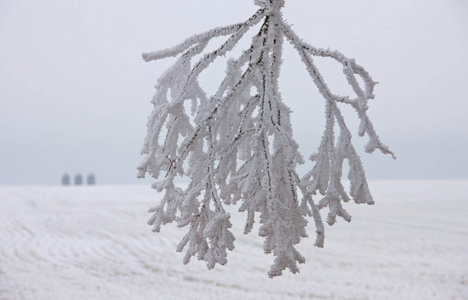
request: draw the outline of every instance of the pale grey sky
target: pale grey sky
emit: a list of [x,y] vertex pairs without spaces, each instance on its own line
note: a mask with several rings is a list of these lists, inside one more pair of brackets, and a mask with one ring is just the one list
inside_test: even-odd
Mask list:
[[[136,179],[136,167],[142,158],[139,153],[146,131],[146,120],[153,107],[150,103],[156,79],[172,61],[145,63],[141,60],[141,53],[169,47],[196,33],[215,27],[243,21],[256,11],[253,0],[191,1],[143,0],[139,1],[79,0],[1,0],[0,6],[0,184],[58,184],[62,173],[95,172],[98,183],[136,183],[148,182]],[[314,46],[339,50],[365,67],[379,84],[376,88],[376,99],[370,103],[370,115],[382,140],[392,148],[398,157],[396,161],[379,153],[364,154],[362,148],[366,140],[355,136],[369,179],[468,178],[468,160],[465,154],[468,144],[468,2],[464,0],[406,0],[386,1],[364,0],[287,0],[284,15],[297,33]],[[306,157],[316,150],[323,129],[322,99],[306,74],[292,48],[286,45],[281,88],[284,99],[292,108],[295,136]],[[324,75],[332,88],[341,93],[350,93],[338,67],[325,61],[319,62]],[[216,65],[201,80],[208,88],[217,82],[216,71],[224,71]],[[355,127],[356,117],[351,114],[350,124]]]

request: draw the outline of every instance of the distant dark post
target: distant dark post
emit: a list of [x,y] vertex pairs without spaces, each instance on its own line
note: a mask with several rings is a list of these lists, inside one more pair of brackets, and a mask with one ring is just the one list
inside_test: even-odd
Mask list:
[[75,175],[74,182],[75,185],[82,185],[83,183],[82,175],[79,173]]
[[95,175],[92,173],[90,173],[87,177],[87,184],[90,185],[94,185],[96,184]]
[[63,186],[67,186],[70,185],[70,177],[66,172],[62,177],[62,184]]

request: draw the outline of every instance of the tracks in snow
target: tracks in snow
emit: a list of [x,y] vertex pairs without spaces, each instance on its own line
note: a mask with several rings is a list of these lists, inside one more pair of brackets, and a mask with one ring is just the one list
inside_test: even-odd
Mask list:
[[[300,275],[287,274],[272,281],[265,276],[273,257],[263,255],[262,242],[254,233],[247,236],[241,234],[245,215],[231,211],[236,239],[236,250],[228,255],[229,263],[208,272],[204,263],[193,260],[188,266],[182,265],[182,254],[175,253],[175,248],[185,231],[169,225],[163,227],[161,233],[153,234],[146,222],[149,216],[147,209],[155,204],[157,193],[146,186],[38,187],[0,187],[0,299],[236,299],[295,299],[299,298],[370,299],[393,299],[404,295],[406,299],[456,298],[468,294],[468,261],[466,256],[468,241],[466,212],[468,208],[468,195],[458,193],[456,200],[446,199],[441,204],[442,193],[424,194],[425,201],[413,198],[403,201],[386,196],[396,189],[391,183],[379,183],[374,196],[378,201],[374,207],[350,207],[354,218],[351,224],[338,224],[328,230],[326,250],[314,248],[312,240],[304,240],[299,249],[306,256],[307,264],[302,266]],[[419,190],[408,183],[404,187],[408,192],[404,195],[413,195]],[[434,218],[444,231],[434,230]],[[461,182],[459,192],[467,182]]]

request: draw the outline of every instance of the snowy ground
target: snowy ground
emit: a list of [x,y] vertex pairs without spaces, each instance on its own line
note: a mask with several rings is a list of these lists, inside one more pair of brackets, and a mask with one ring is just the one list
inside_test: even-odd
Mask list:
[[185,231],[166,225],[159,234],[153,234],[146,222],[149,216],[145,211],[156,202],[158,195],[146,185],[138,186],[59,187],[55,186],[0,187],[0,299],[236,299],[468,299],[468,181],[390,181],[370,183],[377,204],[373,206],[346,205],[353,217],[351,224],[341,221],[333,227],[327,227],[325,249],[318,249],[313,246],[313,238],[305,240],[298,248],[307,259],[306,265],[301,265],[301,273],[296,275],[288,273],[279,278],[269,279],[266,274],[273,258],[262,253],[262,239],[252,234],[245,236],[241,234],[244,216],[232,210],[236,239],[236,249],[228,255],[229,263],[209,271],[202,262],[194,260],[187,266],[182,265],[183,254],[175,252],[176,245]]

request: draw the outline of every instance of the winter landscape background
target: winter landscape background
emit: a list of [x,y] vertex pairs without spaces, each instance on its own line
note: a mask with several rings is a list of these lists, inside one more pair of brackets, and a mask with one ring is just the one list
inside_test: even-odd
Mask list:
[[[191,35],[216,27],[245,21],[257,10],[253,0],[235,0],[211,1],[208,6],[205,0],[179,1],[152,0],[134,1],[51,0],[35,1],[2,0],[0,4],[0,149],[0,184],[57,184],[65,171],[70,174],[95,172],[98,183],[143,183],[136,176],[136,167],[143,158],[139,155],[145,135],[147,118],[153,107],[150,102],[153,96],[156,79],[174,60],[145,63],[141,58],[142,53],[171,47]],[[284,17],[299,36],[316,47],[338,50],[364,67],[379,84],[375,88],[376,99],[370,102],[370,117],[382,140],[396,153],[398,160],[382,155],[361,155],[370,179],[451,179],[468,178],[468,162],[465,158],[465,149],[468,144],[468,126],[463,124],[468,118],[468,59],[468,2],[464,0],[426,0],[379,2],[368,0],[291,0],[283,7]],[[323,99],[311,82],[295,50],[289,45],[285,45],[280,89],[284,100],[293,110],[292,122],[295,136],[306,158],[317,149],[323,130]],[[351,93],[339,66],[318,60],[320,69],[333,91],[346,95]],[[226,67],[222,63],[209,68],[200,81],[214,90]],[[348,120],[355,138],[356,148],[362,154],[364,141],[357,138],[354,112]]]
[[182,263],[183,254],[174,251],[183,233],[180,229],[167,225],[155,236],[144,222],[150,215],[144,212],[157,201],[154,191],[144,185],[77,187],[43,186],[15,187],[0,187],[1,210],[0,217],[0,299],[236,299],[468,299],[468,222],[466,215],[468,204],[467,180],[454,181],[375,181],[370,183],[377,202],[374,206],[346,205],[353,217],[351,224],[341,221],[332,227],[326,226],[325,250],[313,246],[313,236],[297,246],[307,259],[299,274],[293,275],[287,271],[282,277],[269,279],[267,275],[273,256],[263,255],[262,240],[254,232],[246,236],[242,234],[244,215],[231,209],[236,239],[236,249],[228,254],[229,264],[210,270],[206,269],[205,263],[194,260],[184,267]]
[[[241,234],[245,216],[230,207],[237,248],[228,254],[229,264],[209,271],[204,263],[194,260],[185,267],[175,249],[185,231],[167,225],[156,235],[146,223],[149,217],[146,209],[157,204],[161,196],[150,188],[151,179],[136,180],[136,167],[142,158],[139,154],[146,131],[146,120],[150,112],[155,80],[171,62],[143,63],[140,53],[170,47],[196,32],[245,20],[256,10],[253,1],[226,0],[207,3],[203,0],[183,1],[115,1],[5,0],[0,4],[0,299],[398,299],[468,299],[468,161],[465,156],[468,145],[468,59],[468,2],[464,0],[399,0],[386,3],[369,0],[343,1],[339,0],[287,1],[284,14],[298,34],[314,46],[339,50],[365,67],[379,84],[375,89],[376,99],[370,103],[369,113],[382,139],[396,153],[397,161],[378,153],[369,155],[363,153],[363,140],[355,139],[357,149],[361,155],[376,205],[346,205],[353,218],[350,224],[341,220],[332,227],[326,226],[325,250],[314,247],[313,233],[297,247],[308,259],[298,275],[288,274],[272,280],[266,275],[274,257],[264,255],[256,229],[248,236]],[[286,46],[281,87],[284,99],[293,110],[294,134],[306,158],[317,149],[323,127],[323,98],[315,91],[294,51]],[[98,186],[58,186],[64,172],[71,174],[95,172]],[[332,88],[346,95],[341,71],[335,66],[319,61]],[[217,75],[225,66],[216,66],[200,80],[209,87],[217,86]]]

